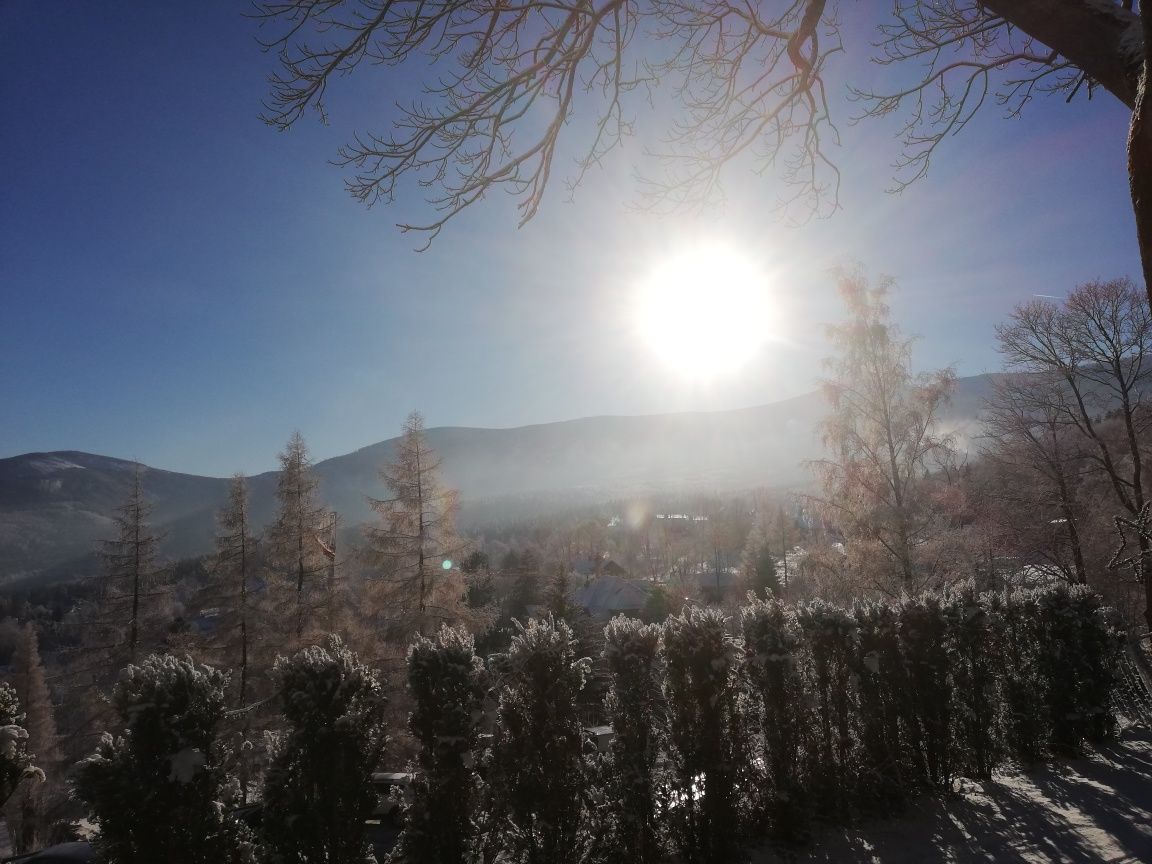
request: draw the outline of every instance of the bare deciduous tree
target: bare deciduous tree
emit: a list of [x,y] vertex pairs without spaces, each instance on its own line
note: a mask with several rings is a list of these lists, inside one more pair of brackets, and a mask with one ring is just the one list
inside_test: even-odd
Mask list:
[[[1036,300],[1017,307],[1008,323],[996,329],[1001,351],[1009,369],[1035,374],[1055,385],[1058,398],[1049,402],[1064,425],[1085,441],[1085,456],[1106,480],[1119,507],[1132,517],[1139,513],[1149,499],[1145,466],[1148,433],[1152,426],[1152,408],[1147,391],[1152,375],[1152,318],[1142,292],[1129,280],[1087,283],[1074,289],[1061,306]],[[1141,575],[1149,602],[1144,615],[1152,623],[1152,574]]]
[[[536,215],[553,172],[565,128],[578,111],[589,111],[573,183],[636,129],[634,98],[651,102],[655,91],[670,92],[681,108],[665,136],[668,176],[647,187],[653,202],[695,202],[714,194],[723,167],[742,154],[752,154],[762,169],[776,163],[813,213],[836,208],[840,176],[829,147],[839,140],[830,105],[829,59],[842,48],[838,3],[819,0],[743,3],[732,0],[524,0],[257,0],[257,15],[267,27],[265,45],[280,61],[264,116],[275,128],[289,128],[312,107],[324,117],[329,84],[366,62],[390,68],[434,60],[439,69],[425,82],[423,99],[401,106],[390,133],[360,133],[339,153],[338,162],[353,169],[347,188],[361,201],[389,200],[409,173],[426,186],[438,215],[426,223],[401,225],[435,235],[457,213],[499,187],[517,194],[523,222]],[[899,185],[923,175],[942,140],[963,128],[990,96],[1013,116],[1038,95],[1107,92],[1133,111],[1129,139],[1129,174],[1146,285],[1152,292],[1152,121],[1142,80],[1148,63],[1144,47],[1152,20],[1133,8],[1132,0],[894,0],[889,12],[873,12],[878,62],[897,67],[890,91],[848,86],[870,116],[900,111],[906,119]]]
[[1066,539],[1070,567],[1060,547],[1064,544],[1042,543],[1036,552],[1067,575],[1069,581],[1084,584],[1088,581],[1081,530],[1082,510],[1082,477],[1085,461],[1081,443],[1067,428],[1063,390],[1046,379],[1035,376],[1007,376],[997,380],[982,417],[986,439],[983,454],[998,470],[1002,482],[995,487],[999,498],[1008,505],[1001,512],[1026,521],[1034,530],[1037,522],[1060,526],[1058,533]]
[[948,441],[935,432],[940,410],[948,399],[955,377],[950,370],[914,376],[910,370],[910,343],[890,321],[884,298],[889,282],[871,287],[859,272],[842,276],[839,287],[850,312],[846,323],[830,328],[833,343],[840,352],[829,361],[831,375],[823,384],[832,410],[822,426],[829,457],[814,463],[824,489],[822,505],[855,552],[871,560],[864,568],[867,581],[886,593],[922,588],[933,574],[925,566],[924,549],[941,525],[942,514],[933,502],[929,473],[947,463],[952,451]]

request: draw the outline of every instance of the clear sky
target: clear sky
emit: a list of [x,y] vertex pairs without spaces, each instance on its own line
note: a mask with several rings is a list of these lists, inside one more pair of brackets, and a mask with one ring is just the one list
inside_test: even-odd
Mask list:
[[[272,61],[256,44],[257,27],[230,2],[0,0],[0,457],[36,450],[76,449],[132,458],[163,468],[218,475],[266,470],[294,427],[301,430],[320,459],[393,436],[408,411],[419,407],[430,425],[509,426],[587,416],[737,407],[773,401],[813,389],[824,352],[820,326],[838,315],[831,266],[856,261],[899,280],[892,308],[906,331],[922,336],[915,355],[924,368],[954,364],[961,375],[993,370],[992,326],[1033,293],[1060,294],[1080,280],[1139,273],[1125,174],[1126,112],[1110,96],[1035,104],[1018,120],[1002,120],[995,105],[941,153],[928,178],[900,196],[885,195],[898,149],[890,124],[843,125],[844,209],[830,220],[789,228],[775,218],[776,181],[737,171],[728,177],[729,204],[720,211],[663,218],[631,211],[633,148],[588,181],[571,203],[557,182],[539,218],[517,232],[514,200],[498,193],[451,224],[427,253],[392,225],[427,215],[417,194],[369,211],[344,193],[341,171],[326,162],[355,129],[387,130],[381,112],[411,90],[411,81],[365,69],[335,92],[328,127],[309,118],[280,134],[258,120]],[[636,335],[634,286],[671,251],[698,237],[715,237],[749,250],[771,273],[777,313],[771,343],[738,372],[705,384],[689,382],[660,365]],[[848,40],[849,58],[861,58],[865,39]]]

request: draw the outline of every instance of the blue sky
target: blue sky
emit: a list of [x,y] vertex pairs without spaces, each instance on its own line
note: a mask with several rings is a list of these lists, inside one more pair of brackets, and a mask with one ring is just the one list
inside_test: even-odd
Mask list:
[[[858,261],[899,281],[892,308],[906,331],[920,335],[915,359],[924,368],[954,364],[961,375],[995,369],[992,327],[1032,293],[1060,294],[1080,280],[1139,273],[1125,174],[1126,112],[1106,94],[1068,106],[1058,99],[1032,106],[1020,120],[1001,120],[995,105],[942,151],[928,178],[900,196],[885,195],[898,146],[889,123],[843,124],[844,209],[832,219],[789,228],[774,217],[775,180],[733,171],[725,209],[663,218],[632,211],[629,173],[637,146],[588,179],[571,203],[557,182],[539,218],[517,231],[514,201],[498,193],[451,224],[427,253],[392,225],[427,215],[418,194],[367,211],[344,192],[341,171],[326,162],[355,129],[386,129],[379,112],[412,89],[412,81],[364,70],[335,91],[328,127],[309,118],[280,134],[258,120],[272,60],[256,46],[256,26],[233,3],[0,1],[0,406],[0,457],[35,450],[77,449],[142,460],[157,467],[216,475],[268,469],[292,429],[300,428],[319,459],[393,436],[409,410],[422,409],[430,425],[508,426],[585,416],[740,407],[812,390],[825,352],[820,326],[838,315],[830,266]],[[699,236],[726,238],[767,262],[778,298],[777,339],[740,373],[705,385],[685,382],[655,362],[636,338],[631,299],[636,281],[668,252]],[[848,39],[856,61],[866,48]]]

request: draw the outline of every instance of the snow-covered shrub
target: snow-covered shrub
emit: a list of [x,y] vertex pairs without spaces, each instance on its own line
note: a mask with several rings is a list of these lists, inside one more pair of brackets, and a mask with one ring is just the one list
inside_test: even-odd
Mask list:
[[820,600],[797,605],[796,617],[806,647],[805,688],[814,707],[815,716],[806,759],[810,790],[817,809],[825,816],[845,811],[855,779],[854,765],[855,745],[852,727],[854,719],[855,691],[854,682],[857,630],[854,618],[842,609]]
[[741,622],[744,641],[744,671],[749,684],[751,701],[756,709],[765,784],[758,801],[772,833],[782,839],[796,840],[804,831],[806,814],[803,760],[807,730],[807,714],[800,670],[801,656],[800,636],[793,613],[778,600],[760,600],[749,594],[749,604],[741,609]]
[[666,667],[666,697],[669,708],[669,761],[672,797],[669,818],[672,837],[685,863],[739,861],[747,797],[740,781],[748,766],[750,751],[741,709],[740,646],[727,632],[728,619],[720,610],[692,606],[665,621],[663,650]]
[[577,657],[572,632],[564,622],[549,618],[520,625],[500,666],[503,675],[492,756],[488,770],[489,792],[485,817],[488,830],[481,840],[481,857],[523,864],[563,864],[580,860],[588,838],[582,836],[586,772],[582,757],[583,736],[576,703],[589,671],[589,660]]
[[860,740],[860,770],[859,787],[861,807],[866,810],[888,811],[900,803],[911,791],[911,768],[907,742],[907,719],[904,714],[907,703],[908,680],[900,643],[898,614],[892,603],[884,600],[860,603],[852,610],[857,629],[857,655],[855,667],[858,685],[858,732]]
[[1015,757],[1026,762],[1035,762],[1043,757],[1048,737],[1044,682],[1039,669],[1039,657],[1045,649],[1041,642],[1041,630],[1034,591],[1014,590],[987,596],[986,605],[998,624],[1001,653],[1001,686],[1005,745]]
[[1001,683],[1003,664],[1000,623],[983,596],[977,593],[973,584],[966,584],[950,595],[948,601],[954,650],[952,665],[955,727],[954,731],[955,763],[958,772],[973,778],[989,779],[1002,756],[1003,744],[1001,698]]
[[1034,603],[1041,646],[1038,662],[1049,726],[1049,744],[1054,752],[1074,755],[1079,752],[1085,738],[1106,735],[1111,723],[1110,696],[1119,647],[1118,637],[1101,607],[1100,597],[1084,587],[1060,584],[1036,591]]
[[472,843],[474,794],[477,780],[473,756],[486,688],[484,664],[475,654],[473,637],[463,629],[444,627],[432,639],[417,636],[407,655],[408,688],[415,704],[409,718],[409,727],[420,748],[416,763],[410,804],[405,810],[404,828],[390,861],[408,864],[447,864],[466,861]]
[[1089,741],[1099,741],[1115,731],[1115,718],[1113,698],[1124,641],[1124,633],[1116,610],[1103,606],[1103,597],[1080,586],[1072,590],[1072,601],[1080,620],[1082,652],[1084,656],[1083,675],[1079,690],[1080,708],[1086,719],[1084,732]]
[[290,658],[279,657],[274,666],[287,731],[277,742],[265,780],[263,828],[269,845],[281,864],[364,864],[369,853],[364,826],[377,801],[371,778],[386,743],[385,726],[386,700],[376,672],[365,665],[335,636],[330,636],[323,646],[310,646]]
[[26,748],[28,733],[24,726],[25,714],[21,709],[18,696],[14,688],[7,683],[0,683],[0,805],[7,802],[28,770],[29,758]]
[[153,655],[138,666],[127,666],[113,692],[112,704],[124,728],[118,737],[105,733],[94,754],[79,764],[73,785],[78,798],[84,802],[101,831],[96,841],[98,860],[110,862],[170,862],[174,864],[214,864],[253,860],[254,849],[246,831],[227,816],[221,801],[225,779],[216,735],[223,711],[228,675],[185,658]]
[[955,656],[948,602],[939,594],[927,593],[914,598],[903,598],[898,607],[901,648],[907,674],[906,709],[913,755],[922,781],[934,787],[947,786],[952,782],[954,770],[954,745],[952,733],[953,691],[951,672]]
[[662,690],[663,676],[659,655],[661,628],[617,615],[606,627],[603,656],[610,676],[610,688],[605,699],[606,714],[615,734],[609,751],[604,784],[611,835],[606,845],[609,860],[623,864],[651,864],[663,860],[664,847],[661,820],[659,757],[666,739],[666,716]]
[[1038,668],[1042,679],[1049,726],[1049,744],[1054,752],[1072,755],[1077,753],[1084,736],[1086,718],[1080,710],[1079,691],[1085,676],[1085,657],[1080,649],[1081,635],[1080,619],[1068,586],[1060,585],[1038,591],[1035,604],[1042,647],[1038,657]]

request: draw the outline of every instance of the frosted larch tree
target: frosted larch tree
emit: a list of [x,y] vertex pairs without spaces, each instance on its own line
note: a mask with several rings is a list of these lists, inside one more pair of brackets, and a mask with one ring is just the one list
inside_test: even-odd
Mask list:
[[165,593],[164,575],[157,563],[159,536],[153,532],[149,523],[152,507],[143,490],[143,467],[138,464],[134,468],[132,482],[126,499],[112,517],[118,536],[103,542],[102,556],[106,567],[101,590],[101,622],[110,633],[112,671],[116,672],[126,663],[134,662],[142,654],[156,627],[160,602]]
[[279,508],[275,519],[266,532],[268,555],[272,576],[270,590],[280,611],[291,624],[294,646],[301,647],[315,622],[316,608],[321,600],[327,569],[323,541],[329,521],[328,513],[317,501],[317,480],[304,438],[297,430],[291,436],[283,452],[279,454],[281,466],[277,489]]
[[371,614],[382,628],[387,639],[404,645],[416,633],[427,635],[441,623],[456,624],[466,616],[465,587],[457,559],[466,546],[455,531],[456,491],[444,488],[439,478],[440,460],[425,441],[423,417],[414,411],[406,420],[392,460],[379,474],[390,496],[383,499],[368,498],[372,509],[380,516],[380,523],[366,528],[366,560],[375,570],[370,587]]
[[233,697],[238,708],[244,706],[248,698],[256,651],[254,644],[261,634],[261,626],[253,583],[257,565],[257,539],[253,534],[249,516],[247,482],[244,474],[235,474],[230,483],[227,502],[217,515],[216,552],[200,602],[203,609],[215,611],[215,627],[209,639],[209,649],[215,661],[232,670],[236,689]]

